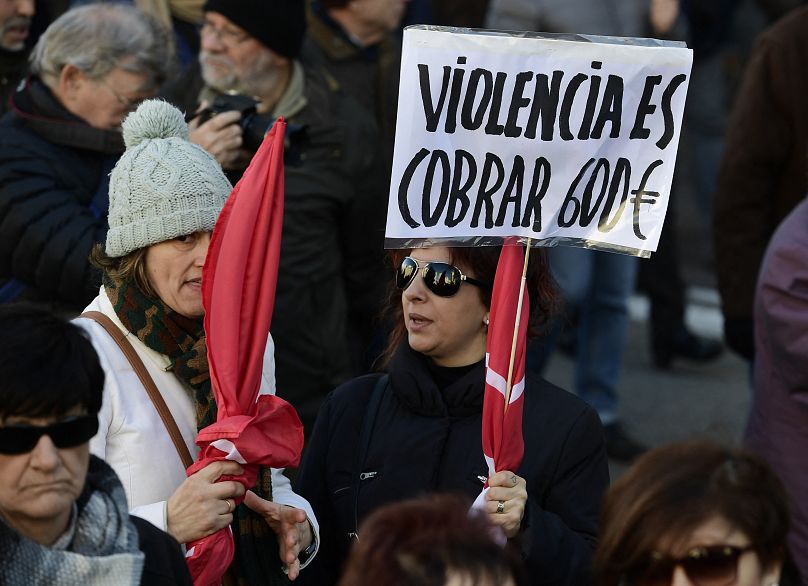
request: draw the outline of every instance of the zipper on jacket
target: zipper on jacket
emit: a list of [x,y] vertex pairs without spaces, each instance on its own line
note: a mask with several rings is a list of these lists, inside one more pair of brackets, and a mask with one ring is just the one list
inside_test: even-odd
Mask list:
[[[378,471],[367,471],[359,474],[359,479],[361,483],[361,481],[370,480],[374,478],[378,475]],[[348,533],[349,540],[355,540],[359,543],[359,537],[358,532],[354,531]],[[357,502],[356,507],[358,507],[358,495],[356,496]],[[355,520],[355,524],[358,525],[358,520]]]

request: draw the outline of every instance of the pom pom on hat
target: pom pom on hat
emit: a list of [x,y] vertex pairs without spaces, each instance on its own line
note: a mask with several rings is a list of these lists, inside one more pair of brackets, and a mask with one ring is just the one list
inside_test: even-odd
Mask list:
[[199,146],[188,141],[188,129],[182,113],[172,105],[160,100],[146,100],[123,123],[124,140],[127,148],[110,175],[108,227],[105,250],[109,257],[120,257],[138,249],[200,231],[211,231],[232,187],[215,158]]
[[187,125],[181,112],[169,103],[161,100],[147,100],[134,112],[127,116],[122,126],[124,143],[127,148],[135,147],[145,140],[150,139],[164,139],[173,137],[188,140],[189,135]]

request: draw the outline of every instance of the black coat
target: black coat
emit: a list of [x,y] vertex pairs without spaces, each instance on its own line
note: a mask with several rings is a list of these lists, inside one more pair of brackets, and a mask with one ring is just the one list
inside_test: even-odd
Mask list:
[[12,97],[12,109],[0,121],[0,302],[22,299],[52,303],[58,307],[80,311],[98,292],[100,278],[87,260],[94,242],[104,242],[107,230],[108,174],[123,151],[123,143],[119,132],[95,129],[63,108],[43,83],[34,78]]
[[192,580],[183,553],[179,545],[173,538],[145,520],[135,516],[129,516],[138,531],[139,541],[139,548],[145,555],[141,584],[145,586],[155,586],[192,585]]
[[[481,433],[484,367],[480,362],[440,392],[426,358],[402,344],[391,362],[390,383],[381,399],[363,466],[357,467],[361,430],[370,397],[379,375],[366,375],[337,388],[323,404],[296,483],[296,491],[309,500],[320,522],[321,547],[316,559],[301,574],[302,584],[333,584],[337,579],[351,542],[348,534],[356,530],[353,483],[358,469],[366,476],[359,488],[358,522],[382,505],[433,491],[459,491],[474,499],[480,492],[488,471],[482,454]],[[583,401],[540,378],[527,378],[523,424],[525,452],[518,474],[527,480],[528,503],[519,542],[532,584],[589,584],[591,556],[595,546],[601,498],[610,481],[602,429],[596,412]]]
[[306,38],[303,47],[304,59],[322,64],[326,69],[352,97],[374,116],[379,130],[386,176],[388,183],[392,159],[396,123],[399,81],[399,72],[401,64],[401,36],[390,33],[377,43],[366,47],[358,46],[339,24],[331,18],[321,2],[313,2],[308,15]]

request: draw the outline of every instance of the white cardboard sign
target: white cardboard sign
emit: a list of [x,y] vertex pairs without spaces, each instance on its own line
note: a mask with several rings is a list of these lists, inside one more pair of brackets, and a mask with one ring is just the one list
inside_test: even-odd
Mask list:
[[541,35],[419,26],[405,29],[395,146],[386,230],[386,247],[400,248],[439,243],[466,245],[493,243],[514,235],[543,245],[567,244],[647,256],[655,250],[666,214],[693,53],[681,43],[608,37]]

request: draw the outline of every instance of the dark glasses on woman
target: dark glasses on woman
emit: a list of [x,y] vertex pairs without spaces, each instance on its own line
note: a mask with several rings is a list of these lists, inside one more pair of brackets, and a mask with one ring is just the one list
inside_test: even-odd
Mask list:
[[428,262],[421,266],[416,259],[408,256],[403,259],[396,275],[396,285],[398,289],[404,290],[412,283],[417,273],[420,272],[427,288],[433,293],[442,297],[451,297],[458,292],[462,283],[466,282],[482,288],[489,289],[490,287],[484,283],[463,274],[460,269],[448,263],[440,262]]
[[676,567],[681,567],[690,581],[697,586],[727,586],[733,583],[737,576],[738,561],[742,554],[753,549],[751,545],[741,547],[729,545],[698,546],[688,551],[684,556],[676,558],[654,554],[649,562],[643,566],[626,574],[626,581],[629,586],[669,586],[673,580],[673,574]]
[[57,448],[63,449],[75,447],[87,442],[98,432],[98,420],[96,415],[70,416],[52,424],[43,426],[31,425],[13,425],[0,427],[0,454],[11,455],[23,454],[32,451],[43,435],[47,435]]

